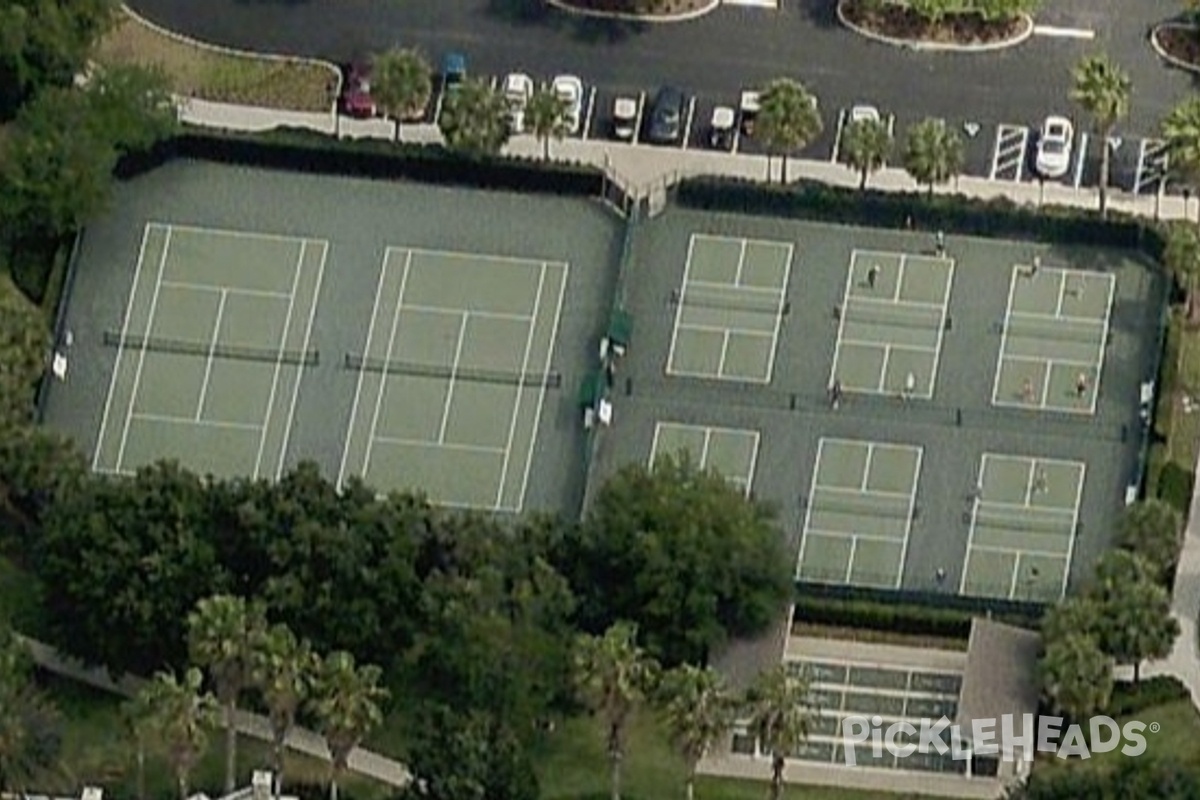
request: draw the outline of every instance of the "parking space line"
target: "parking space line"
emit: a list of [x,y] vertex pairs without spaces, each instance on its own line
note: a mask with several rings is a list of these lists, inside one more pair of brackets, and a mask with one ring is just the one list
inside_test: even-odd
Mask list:
[[631,144],[637,144],[639,140],[645,107],[646,93],[641,90],[638,97],[638,104],[635,119],[635,125],[633,135],[631,139]]
[[1086,159],[1088,142],[1088,134],[1084,131],[1080,137],[1075,173],[1073,182],[1074,188],[1078,189],[1081,187],[1084,167]]
[[681,149],[685,149],[689,146],[696,103],[696,96],[690,98],[687,115],[686,124],[680,145]]
[[596,92],[596,88],[594,86],[590,88],[581,134],[581,139],[587,140],[589,136],[589,132],[591,125]]
[[832,152],[830,159],[830,163],[837,163],[839,158],[840,144],[846,118],[846,109],[839,109]]
[[[1029,128],[1001,123],[997,128],[989,179],[994,181],[1001,180],[1019,182],[1022,175],[1029,138]],[[1000,173],[1014,172],[1011,177]]]
[[1169,166],[1168,158],[1163,141],[1155,139],[1142,139],[1139,145],[1139,154],[1134,186],[1134,195],[1140,194],[1148,185],[1157,184],[1157,192],[1161,194],[1165,191],[1165,179]]

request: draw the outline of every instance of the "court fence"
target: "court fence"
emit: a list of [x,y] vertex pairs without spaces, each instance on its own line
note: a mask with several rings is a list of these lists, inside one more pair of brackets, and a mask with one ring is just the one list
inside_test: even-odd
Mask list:
[[[61,347],[65,346],[68,340],[66,320],[78,268],[79,255],[86,230],[81,228],[74,235],[61,287],[48,286],[48,292],[51,297],[57,291],[57,306],[51,330],[51,348],[47,356],[47,367]],[[43,422],[50,388],[55,379],[51,370],[48,368],[44,371],[38,383],[35,399],[35,419],[39,424]]]

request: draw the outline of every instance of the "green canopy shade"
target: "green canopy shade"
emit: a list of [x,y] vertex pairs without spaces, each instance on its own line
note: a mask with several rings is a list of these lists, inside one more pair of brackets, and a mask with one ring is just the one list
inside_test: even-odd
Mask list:
[[603,372],[598,369],[587,374],[581,383],[578,398],[578,403],[581,408],[595,407],[604,394],[606,384]]
[[631,315],[625,309],[619,308],[614,310],[610,319],[607,335],[613,346],[622,347],[628,347],[631,339],[633,323]]

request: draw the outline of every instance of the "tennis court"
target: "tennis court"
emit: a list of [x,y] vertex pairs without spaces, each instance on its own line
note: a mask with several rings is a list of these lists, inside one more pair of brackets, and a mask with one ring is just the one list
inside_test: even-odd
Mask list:
[[782,320],[788,309],[786,298],[794,247],[788,242],[725,237],[697,233],[690,236],[682,286],[671,294],[676,310],[666,369],[668,375],[760,383],[770,383]]
[[759,431],[734,429],[660,421],[656,426],[651,450],[650,463],[651,467],[660,456],[667,453],[678,454],[685,453],[697,467],[703,470],[712,469],[740,488],[748,495],[751,491],[759,445]]
[[954,261],[948,258],[855,249],[852,253],[846,280],[843,301],[838,310],[839,328],[829,386],[839,384],[844,391],[875,394],[887,394],[929,399],[933,394],[946,324],[950,292],[953,283]]
[[829,438],[820,439],[806,511],[796,579],[887,588],[898,588],[901,584],[923,452],[921,447]]
[[992,402],[996,405],[1085,414],[1095,414],[1100,379],[1108,337],[1115,282],[1114,275],[1069,269],[1015,265],[1012,270],[1006,314],[1002,326],[1001,348],[994,382]]
[[151,223],[145,226],[121,329],[104,331],[103,344],[119,347],[106,398],[92,467],[101,472],[128,473],[161,459],[176,459],[201,474],[277,478],[283,468],[303,367],[317,364],[318,353],[310,348],[310,337],[328,249],[325,240]]
[[1078,519],[1086,466],[1081,462],[984,453],[980,465],[979,480],[970,515],[969,543],[964,563],[960,593],[1043,602],[1057,602],[1065,593],[1078,527]]
[[551,368],[568,275],[567,263],[394,247],[386,250],[363,350],[343,356],[346,367],[359,372],[338,483],[356,474],[381,492],[418,487],[441,505],[521,512],[546,393],[561,386],[561,376]]

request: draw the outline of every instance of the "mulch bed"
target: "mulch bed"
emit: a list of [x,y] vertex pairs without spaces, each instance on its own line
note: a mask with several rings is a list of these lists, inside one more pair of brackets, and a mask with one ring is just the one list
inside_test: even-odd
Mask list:
[[583,10],[614,13],[631,14],[645,16],[665,16],[703,9],[710,5],[709,0],[561,0],[562,4]]
[[1157,42],[1162,49],[1171,56],[1191,65],[1200,67],[1200,29],[1162,26],[1153,31]]
[[963,44],[988,44],[1012,39],[1021,32],[1025,23],[1023,18],[997,22],[985,20],[977,14],[949,14],[936,24],[932,24],[906,6],[869,0],[841,0],[843,12],[847,20],[874,33],[897,39],[931,42]]

